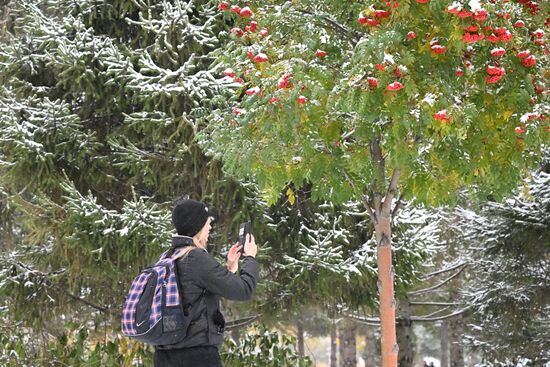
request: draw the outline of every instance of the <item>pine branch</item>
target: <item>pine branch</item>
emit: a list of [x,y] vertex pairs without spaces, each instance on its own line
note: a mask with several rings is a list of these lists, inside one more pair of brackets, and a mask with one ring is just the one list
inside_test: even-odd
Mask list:
[[428,274],[420,279],[421,280],[426,280],[433,276],[438,275],[442,273],[451,271],[456,269],[462,266],[466,266],[469,264],[465,262],[462,262],[458,264],[451,267],[433,272]]
[[440,283],[434,286],[427,288],[411,292],[407,292],[408,296],[412,296],[416,295],[430,292],[441,287],[459,275],[465,268],[465,266],[464,266],[457,272]]
[[233,320],[227,322],[225,328],[226,330],[230,330],[243,327],[255,321],[261,317],[261,314],[260,314],[248,317],[246,317],[241,319]]
[[412,301],[408,304],[415,306],[457,306],[461,305],[459,303],[447,302],[416,302]]
[[29,273],[41,279],[41,283],[48,287],[53,288],[71,298],[75,300],[85,304],[103,313],[112,313],[110,309],[106,307],[100,306],[89,301],[83,298],[73,294],[62,287],[54,283],[50,278],[52,276],[61,274],[65,271],[58,271],[49,273],[45,273],[31,268],[31,267],[21,262],[17,261],[13,262],[8,260],[11,265],[17,266],[23,269]]
[[438,317],[429,317],[415,316],[411,316],[410,320],[412,321],[421,322],[431,322],[449,319],[449,318],[453,318],[459,316],[467,311],[470,307],[470,306],[467,307],[450,314]]
[[16,333],[21,331],[24,326],[23,321],[15,322],[11,321],[10,323],[3,324],[5,325],[0,324],[0,330],[4,335],[8,335],[12,334],[15,335]]

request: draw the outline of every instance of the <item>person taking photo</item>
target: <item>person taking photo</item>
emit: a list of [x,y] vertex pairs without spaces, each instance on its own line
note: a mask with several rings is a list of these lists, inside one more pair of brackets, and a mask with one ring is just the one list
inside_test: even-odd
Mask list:
[[[156,346],[154,356],[154,367],[222,367],[219,351],[223,341],[225,322],[219,306],[220,298],[239,301],[251,300],[259,278],[259,265],[256,259],[257,248],[253,234],[247,236],[244,246],[244,250],[241,255],[242,245],[237,242],[229,249],[226,266],[217,262],[207,251],[207,246],[212,220],[205,203],[188,199],[180,199],[175,204],[172,214],[172,220],[177,233],[172,240],[172,249],[176,260],[179,283],[183,291],[183,305],[193,305],[193,316],[186,337],[176,344]],[[241,257],[242,261],[240,272],[237,273]]]

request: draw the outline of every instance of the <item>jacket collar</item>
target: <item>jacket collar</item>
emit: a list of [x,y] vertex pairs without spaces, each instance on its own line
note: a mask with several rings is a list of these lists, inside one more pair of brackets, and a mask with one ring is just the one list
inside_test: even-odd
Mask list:
[[[179,247],[192,246],[194,245],[193,238],[187,236],[179,235],[173,235],[172,238],[172,244],[171,248],[174,249]],[[214,247],[214,245],[208,245],[206,249],[204,248],[200,248],[209,254],[211,251]]]
[[194,245],[193,240],[191,237],[180,235],[173,235],[172,238],[172,247],[178,247],[183,246]]

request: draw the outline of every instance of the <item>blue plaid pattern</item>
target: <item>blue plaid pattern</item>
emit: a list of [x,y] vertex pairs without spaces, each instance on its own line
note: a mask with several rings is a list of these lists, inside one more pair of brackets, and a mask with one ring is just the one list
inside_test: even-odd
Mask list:
[[135,321],[136,305],[151,274],[149,273],[140,273],[134,280],[132,284],[128,295],[125,302],[123,309],[122,326],[122,330],[125,335],[137,335],[137,330],[135,326]]
[[170,258],[166,258],[166,253],[163,254],[157,263],[159,265],[169,266],[170,272],[166,286],[166,306],[176,306],[180,304],[178,288],[175,270],[174,267],[176,264],[174,259],[180,253],[181,249],[177,252]]
[[[165,251],[152,269],[157,275],[157,282],[154,293],[149,322],[150,327],[156,324],[162,318],[162,288],[165,287],[165,305],[170,307],[180,305],[180,300],[176,276],[174,267],[176,266],[174,258],[166,258],[167,253]],[[136,277],[133,282],[123,308],[122,327],[123,334],[128,335],[137,335],[136,321],[135,320],[136,307],[151,274],[143,272]],[[177,258],[181,249],[172,256]],[[166,266],[168,266],[169,272],[168,277],[166,273]]]
[[158,275],[157,280],[151,311],[149,322],[150,326],[154,325],[162,316],[162,288],[165,282],[166,269],[162,266],[158,267],[155,267],[154,270]]

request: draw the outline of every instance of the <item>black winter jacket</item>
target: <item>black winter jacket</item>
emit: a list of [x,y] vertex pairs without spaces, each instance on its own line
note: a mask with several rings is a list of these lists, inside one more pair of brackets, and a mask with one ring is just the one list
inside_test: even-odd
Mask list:
[[251,299],[259,278],[259,265],[255,258],[248,256],[241,261],[239,275],[230,272],[225,266],[218,263],[206,250],[197,248],[190,251],[188,255],[177,260],[177,267],[178,275],[183,294],[183,305],[194,304],[192,312],[194,317],[189,327],[187,337],[180,342],[170,345],[155,347],[160,350],[186,348],[200,346],[215,346],[219,349],[223,341],[223,329],[219,322],[224,323],[223,316],[219,311],[219,302],[221,297],[232,300],[245,301]]

